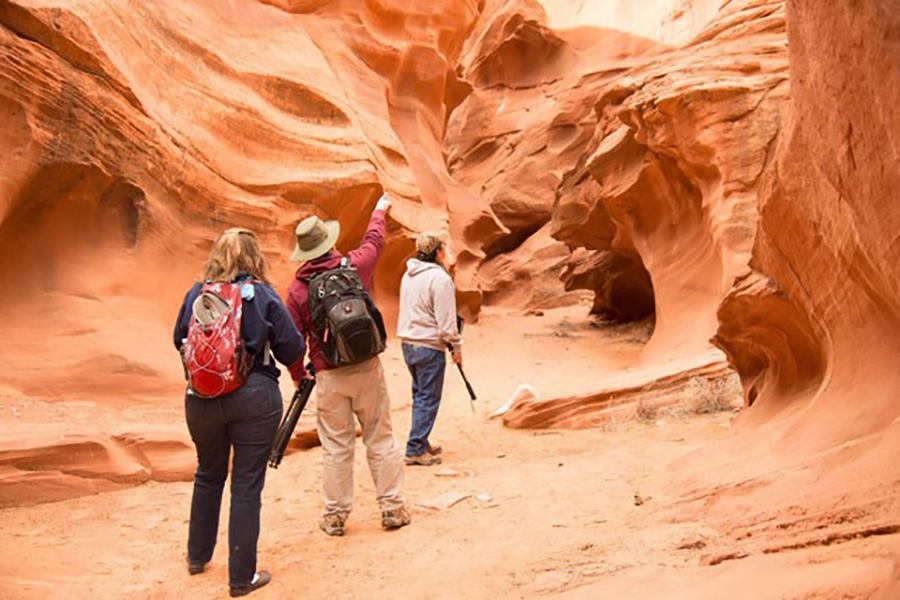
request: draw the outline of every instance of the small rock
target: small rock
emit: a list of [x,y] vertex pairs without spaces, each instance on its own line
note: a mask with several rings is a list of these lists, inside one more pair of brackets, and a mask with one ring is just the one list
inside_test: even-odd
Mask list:
[[12,410],[13,416],[18,417],[22,416],[21,415],[21,413],[18,407],[13,407]]
[[495,456],[499,459],[505,458],[508,455],[504,454],[498,454]]
[[700,539],[694,540],[683,540],[676,548],[680,550],[699,550],[705,548],[707,544],[704,540]]
[[437,477],[460,477],[460,472],[450,469],[440,469],[442,470],[435,471],[434,474]]
[[492,501],[492,497],[490,494],[486,494],[482,493],[483,494],[478,494],[474,497],[478,500],[482,502],[488,502]]

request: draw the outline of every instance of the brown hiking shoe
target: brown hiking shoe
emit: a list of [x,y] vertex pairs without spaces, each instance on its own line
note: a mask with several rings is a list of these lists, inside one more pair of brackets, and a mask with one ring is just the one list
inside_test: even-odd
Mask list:
[[438,456],[442,454],[443,450],[442,446],[438,444],[434,445],[429,444],[427,451],[427,453],[433,456]]
[[405,508],[401,507],[402,508],[382,512],[382,527],[386,530],[392,530],[401,528],[411,523],[411,516]]
[[430,466],[440,464],[442,463],[442,457],[432,455],[426,452],[420,455],[416,455],[412,456],[408,455],[405,456],[405,464],[408,465]]
[[343,536],[345,533],[345,519],[336,514],[329,514],[323,516],[319,523],[319,527],[327,534],[331,536]]

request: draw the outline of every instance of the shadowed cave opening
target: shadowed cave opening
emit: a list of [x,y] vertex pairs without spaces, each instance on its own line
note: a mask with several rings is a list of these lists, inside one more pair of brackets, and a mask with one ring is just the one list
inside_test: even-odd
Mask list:
[[12,203],[10,211],[0,228],[0,278],[19,281],[18,291],[32,287],[37,290],[70,292],[84,289],[83,279],[103,275],[103,265],[121,257],[123,251],[135,248],[139,239],[144,192],[125,180],[111,176],[94,166],[69,163],[56,163],[39,168]]

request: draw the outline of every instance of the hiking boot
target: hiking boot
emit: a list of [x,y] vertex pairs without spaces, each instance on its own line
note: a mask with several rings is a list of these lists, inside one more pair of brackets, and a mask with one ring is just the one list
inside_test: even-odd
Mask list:
[[438,444],[434,445],[429,444],[427,451],[427,453],[433,456],[438,456],[442,454],[443,450],[442,446]]
[[185,559],[188,565],[188,571],[190,575],[194,575],[201,574],[205,571],[205,567],[207,563],[196,563],[192,562],[186,554]]
[[386,530],[392,530],[401,528],[411,523],[411,516],[407,510],[403,507],[396,509],[382,512],[382,527]]
[[336,514],[330,514],[328,515],[324,515],[319,522],[319,527],[327,534],[331,536],[343,536],[345,533],[345,519]]
[[230,596],[235,597],[244,596],[268,584],[271,580],[271,576],[267,571],[263,570],[258,572],[250,583],[240,586],[230,588]]
[[442,458],[439,456],[432,455],[426,452],[422,454],[411,456],[409,455],[405,456],[405,464],[408,465],[430,466],[440,464],[442,463]]

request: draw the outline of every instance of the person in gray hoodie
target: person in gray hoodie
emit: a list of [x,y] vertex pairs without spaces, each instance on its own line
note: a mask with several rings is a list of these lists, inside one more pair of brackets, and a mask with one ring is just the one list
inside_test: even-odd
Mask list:
[[412,378],[413,405],[411,430],[406,447],[405,460],[407,465],[432,465],[441,463],[442,448],[438,445],[431,445],[428,439],[434,425],[441,400],[446,364],[446,350],[450,347],[452,360],[458,364],[462,363],[462,340],[458,328],[456,312],[455,286],[444,265],[446,256],[445,244],[440,234],[423,233],[416,240],[417,257],[408,261],[407,270],[401,282],[400,309],[397,334],[402,343],[402,352]]

